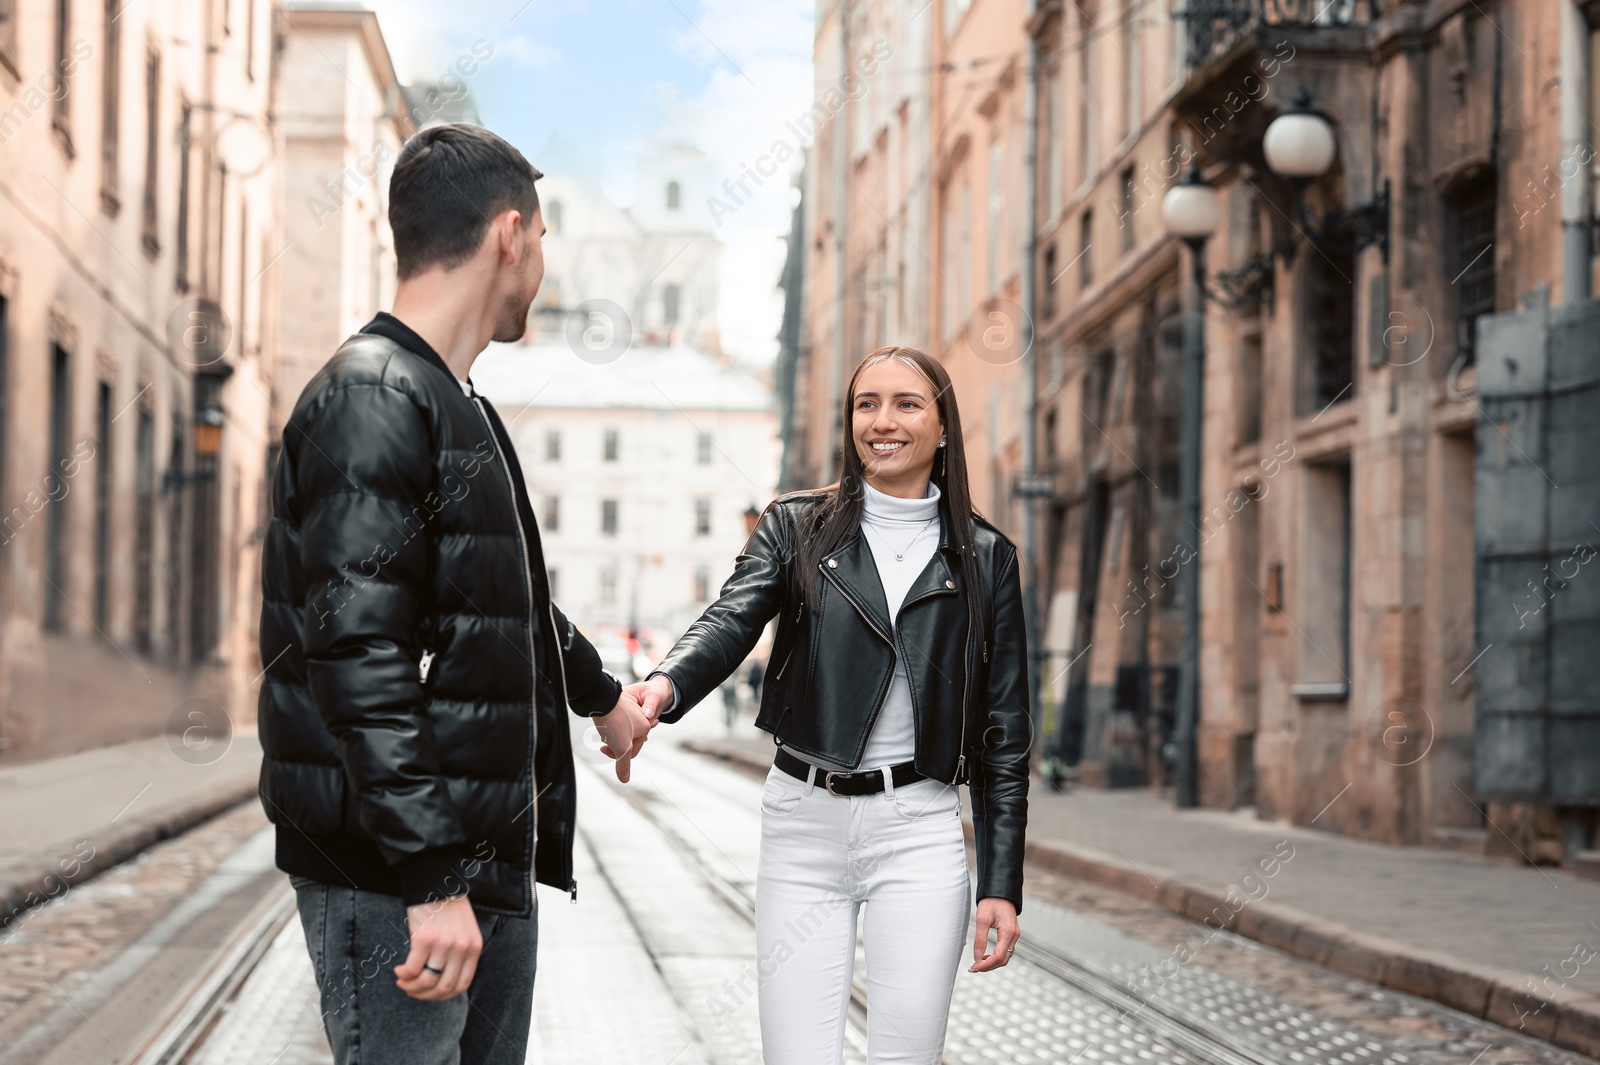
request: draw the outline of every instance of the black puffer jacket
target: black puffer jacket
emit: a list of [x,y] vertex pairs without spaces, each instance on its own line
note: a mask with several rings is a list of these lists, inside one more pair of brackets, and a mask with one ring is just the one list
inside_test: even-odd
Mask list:
[[539,537],[510,440],[486,399],[466,396],[445,363],[397,319],[382,315],[347,342],[306,387],[284,432],[282,458],[272,478],[272,515],[264,547],[260,651],[266,669],[259,702],[262,804],[278,829],[278,864],[284,871],[329,883],[400,895],[410,904],[467,890],[476,908],[526,916],[534,905],[532,878],[571,889],[575,796],[567,704],[582,715],[614,706],[621,686],[602,670],[597,653],[551,603]]
[[[776,616],[778,625],[756,724],[794,752],[834,765],[858,767],[899,658],[905,663],[914,713],[916,768],[925,775],[951,784],[967,782],[971,791],[978,867],[976,897],[1006,897],[1020,910],[1031,742],[1025,629],[1015,546],[995,528],[974,514],[974,573],[981,616],[969,620],[960,550],[949,536],[951,516],[942,501],[940,547],[908,591],[893,623],[869,545],[858,535],[819,561],[817,573],[798,573],[796,545],[811,534],[820,493],[796,493],[774,501],[763,514],[717,599],[685,633],[657,669],[672,680],[680,699],[661,720],[673,722],[717,687],[748,656],[768,622]],[[807,608],[799,582],[819,579],[819,608]]]

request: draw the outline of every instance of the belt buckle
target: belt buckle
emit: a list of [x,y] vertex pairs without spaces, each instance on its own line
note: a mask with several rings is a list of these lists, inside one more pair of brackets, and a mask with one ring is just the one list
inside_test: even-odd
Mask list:
[[833,788],[833,777],[841,775],[850,775],[841,773],[834,771],[829,771],[825,773],[824,783],[826,789],[830,795],[839,796],[839,793],[835,792]]

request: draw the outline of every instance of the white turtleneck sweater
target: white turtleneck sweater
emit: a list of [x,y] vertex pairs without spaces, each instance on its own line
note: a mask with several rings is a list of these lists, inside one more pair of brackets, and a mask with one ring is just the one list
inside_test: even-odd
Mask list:
[[[872,552],[893,626],[909,589],[935,555],[942,534],[938,505],[942,492],[930,480],[925,498],[917,499],[890,496],[864,483],[861,532]],[[903,658],[897,645],[894,672],[881,709],[871,731],[859,768],[866,771],[913,760],[915,751],[914,712]],[[819,759],[806,759],[829,770],[845,768]],[[678,704],[678,692],[673,683],[673,699],[668,711]]]
[[[861,533],[872,550],[892,622],[897,624],[899,610],[909,589],[934,556],[942,535],[939,511],[940,489],[930,481],[926,498],[916,499],[891,496],[865,484]],[[861,769],[873,769],[912,760],[915,752],[914,715],[903,656],[897,647],[895,668],[886,697],[868,739],[861,765]]]

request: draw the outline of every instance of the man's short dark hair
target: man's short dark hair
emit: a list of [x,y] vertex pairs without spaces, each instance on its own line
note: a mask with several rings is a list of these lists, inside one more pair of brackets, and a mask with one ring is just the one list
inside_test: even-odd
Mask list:
[[535,182],[542,176],[514,146],[488,130],[468,124],[444,124],[421,130],[404,144],[392,173],[388,209],[400,279],[406,279],[437,265],[450,268],[467,260],[477,250],[492,219],[510,208],[521,212],[523,225],[528,225],[539,206]]

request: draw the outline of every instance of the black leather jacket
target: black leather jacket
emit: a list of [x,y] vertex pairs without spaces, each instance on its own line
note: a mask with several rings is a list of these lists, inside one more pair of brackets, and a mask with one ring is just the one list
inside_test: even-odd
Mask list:
[[306,387],[284,431],[282,457],[272,477],[272,513],[264,544],[260,653],[267,666],[259,700],[262,805],[278,829],[277,860],[282,870],[340,886],[402,895],[408,904],[467,890],[476,909],[527,916],[533,904],[533,880],[571,889],[575,799],[568,705],[579,715],[610,710],[621,691],[592,647],[551,602],[538,532],[508,437],[488,401],[467,396],[441,359],[398,323],[382,315],[367,330],[348,340]]
[[908,592],[893,627],[870,547],[859,535],[821,561],[820,609],[808,610],[800,593],[795,550],[819,494],[799,493],[778,498],[764,512],[719,597],[686,632],[659,666],[678,690],[679,700],[661,720],[673,722],[717,687],[751,652],[769,619],[779,619],[756,724],[797,754],[857,767],[891,681],[897,654],[904,656],[914,710],[916,768],[925,775],[951,784],[967,782],[971,793],[978,867],[976,896],[1008,898],[1020,909],[1031,738],[1025,633],[1016,547],[994,527],[974,515],[976,571],[984,615],[969,627],[959,550],[949,537],[950,517],[941,501],[942,535],[938,551]]

